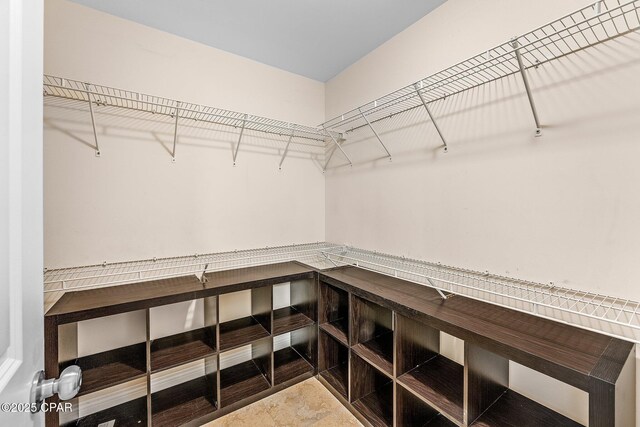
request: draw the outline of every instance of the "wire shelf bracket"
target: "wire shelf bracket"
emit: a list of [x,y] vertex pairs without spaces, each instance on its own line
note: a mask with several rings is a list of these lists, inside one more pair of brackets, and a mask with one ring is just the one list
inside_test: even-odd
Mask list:
[[440,128],[437,123],[422,93],[420,92],[423,86],[423,82],[421,80],[420,83],[415,85],[416,91],[427,113],[443,143],[444,151],[447,152],[448,150],[448,146],[446,140],[443,135]]
[[525,67],[523,64],[522,55],[520,51],[520,45],[517,38],[513,38],[511,43],[514,49],[518,65],[518,68],[522,78],[525,88],[527,96],[532,112],[536,128],[534,136],[538,137],[542,136],[541,126],[535,103],[533,97],[528,77],[526,71]]
[[247,121],[249,117],[247,114],[245,114],[240,131],[238,140],[234,151],[233,158],[233,164],[235,167],[237,158],[238,152],[242,139],[246,124]]
[[282,156],[279,165],[279,170],[282,170],[282,165],[285,159],[287,154],[294,135],[293,131],[289,137]]
[[391,154],[383,142],[378,133],[361,109],[359,107],[360,114],[374,134],[377,139],[385,151],[386,152],[389,159],[389,160],[393,159]]
[[[340,150],[349,163],[350,166],[354,165],[349,157],[340,145],[332,133],[328,131],[323,126],[323,131],[325,131],[327,135],[328,134],[335,145],[336,148]],[[330,154],[327,159],[323,169],[323,173],[326,169],[332,157],[335,152],[335,147],[334,149]]]
[[89,84],[85,84],[85,87],[87,95],[90,114],[95,144],[95,154],[97,158],[101,156],[96,128],[96,124],[93,106],[93,102],[91,96],[89,88]]
[[176,101],[175,117],[174,128],[174,135],[172,153],[172,162],[174,162],[175,164],[176,158],[176,147],[178,139],[178,124],[180,108],[180,102]]

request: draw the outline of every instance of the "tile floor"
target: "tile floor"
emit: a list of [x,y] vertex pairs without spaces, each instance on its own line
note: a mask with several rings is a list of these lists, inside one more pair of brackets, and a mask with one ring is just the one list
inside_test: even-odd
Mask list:
[[205,425],[205,427],[283,427],[324,426],[328,427],[357,426],[363,426],[317,379],[312,378],[245,407]]

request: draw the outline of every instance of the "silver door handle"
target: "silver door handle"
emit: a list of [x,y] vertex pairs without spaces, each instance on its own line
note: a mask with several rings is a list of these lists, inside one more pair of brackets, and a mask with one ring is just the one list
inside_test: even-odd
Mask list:
[[82,372],[80,367],[76,365],[72,365],[63,370],[59,379],[45,379],[44,371],[40,371],[35,374],[32,384],[30,396],[30,401],[32,409],[39,409],[44,399],[48,398],[57,393],[60,400],[69,400],[76,396],[80,389],[82,382]]

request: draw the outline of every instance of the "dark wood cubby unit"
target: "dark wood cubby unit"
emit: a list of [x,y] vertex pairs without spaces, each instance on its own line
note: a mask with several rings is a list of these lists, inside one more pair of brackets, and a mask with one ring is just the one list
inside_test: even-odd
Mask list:
[[328,383],[344,398],[347,399],[349,395],[349,349],[333,336],[321,330],[319,336],[319,352],[318,365],[319,375]]
[[351,322],[352,326],[351,337],[352,351],[388,375],[393,377],[394,351],[393,314],[391,310],[365,300],[356,296],[352,296],[351,303]]
[[171,426],[182,425],[205,416],[211,413],[217,409],[216,386],[217,381],[215,372],[205,375],[159,391],[155,392],[151,395],[152,423],[153,427],[162,426]]
[[[206,284],[191,276],[67,293],[45,314],[45,371],[48,378],[58,378],[61,369],[74,362],[84,369],[83,395],[117,384],[127,387],[130,380],[147,381],[147,395],[80,418],[66,425],[94,425],[115,419],[118,425],[200,425],[317,374],[322,383],[366,425],[383,426],[567,426],[574,427],[580,424],[508,388],[510,361],[519,364],[588,393],[590,427],[613,427],[633,418],[635,386],[632,370],[635,358],[633,343],[457,295],[443,300],[434,289],[355,267],[341,267],[320,272],[296,261],[206,274]],[[77,322],[130,312],[146,313],[146,341],[79,358],[65,346],[77,341]],[[150,313],[154,307],[208,298],[205,326],[151,340]],[[251,290],[251,316],[220,323],[220,295]],[[182,375],[181,364],[206,364],[202,376],[151,393],[153,377],[166,374],[169,367]],[[458,363],[442,354],[439,341],[450,334],[464,346],[464,363]],[[273,285],[290,283],[290,305],[274,309]],[[244,346],[251,349],[250,359],[227,366]],[[46,427],[59,426],[58,413],[46,413]],[[273,344],[281,334],[290,334],[290,343],[280,338],[276,352]]]
[[313,325],[290,331],[290,346],[274,351],[274,357],[273,361],[274,367],[274,385],[278,385],[284,383],[302,375],[315,372],[317,349],[317,328]]
[[397,380],[406,388],[422,399],[431,406],[453,421],[461,424],[463,420],[464,367],[440,354],[440,331],[400,315],[397,315],[396,322],[398,334],[397,343],[398,359]]
[[273,335],[278,335],[315,324],[317,317],[317,285],[315,281],[305,280],[293,281],[289,283],[289,306],[281,307],[273,310]]
[[83,383],[79,396],[84,395],[104,389],[146,376],[146,343],[140,343],[79,358],[60,363],[59,367],[60,371],[71,365],[77,365],[82,369],[83,375]]
[[264,391],[268,389],[272,386],[272,340],[270,338],[257,341],[250,344],[251,359],[235,365],[221,369],[220,374],[220,399],[221,407],[229,406],[247,397]]
[[454,427],[457,425],[452,422],[412,393],[408,391],[402,386],[398,384],[396,387],[396,397],[397,427]]
[[220,324],[219,332],[220,336],[220,351],[224,351],[244,345],[248,344],[259,339],[269,337],[271,333],[272,321],[272,291],[271,286],[250,289],[251,297],[251,314],[248,316],[224,322]]
[[144,396],[112,407],[63,424],[64,427],[94,427],[110,421],[115,421],[113,426],[132,427],[146,426],[147,422],[147,398]]
[[363,359],[352,353],[351,360],[351,394],[350,399],[353,405],[373,426],[378,427],[393,426],[394,388],[394,384],[392,379],[379,371]]
[[321,295],[320,306],[320,317],[319,321],[321,329],[328,333],[338,340],[344,345],[348,346],[349,342],[348,338],[349,334],[349,295],[345,290],[328,285],[325,283],[321,283],[320,290]]

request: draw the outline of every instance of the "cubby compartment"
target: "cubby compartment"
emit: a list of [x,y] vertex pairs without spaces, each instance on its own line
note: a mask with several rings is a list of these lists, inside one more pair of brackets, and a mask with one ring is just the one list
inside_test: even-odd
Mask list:
[[467,416],[469,425],[479,427],[510,427],[526,427],[549,426],[576,427],[582,425],[508,388],[509,384],[509,360],[494,353],[478,346],[466,343],[465,348],[465,364],[467,368],[468,381],[467,392],[468,397]]
[[375,427],[393,426],[393,399],[394,395],[393,390],[394,385],[393,380],[381,372],[356,354],[352,354],[351,361],[351,400],[354,407]]
[[303,279],[273,286],[273,335],[279,335],[314,324],[316,320],[316,315],[317,288],[314,279]]
[[440,354],[440,331],[427,325],[397,314],[396,319],[397,351],[396,359],[397,363],[396,369],[397,381],[403,386],[446,417],[458,424],[463,424],[464,374],[464,366]]
[[248,345],[220,354],[220,399],[221,407],[226,407],[247,398],[269,389],[272,383],[271,372],[272,338],[267,338],[256,341]]
[[278,385],[305,374],[311,374],[314,372],[317,338],[316,340],[317,331],[314,325],[302,328],[274,337],[274,385]]
[[151,372],[156,372],[216,354],[216,343],[217,301],[216,297],[205,298],[156,307],[152,307],[149,311],[150,333],[150,356]]
[[125,384],[121,384],[77,397],[71,400],[73,412],[60,412],[60,425],[67,427],[94,427],[100,425],[105,425],[137,427],[146,425],[148,417],[147,408],[147,385],[146,378],[139,378]]
[[217,409],[217,358],[214,356],[186,364],[151,375],[151,395],[152,423],[153,427],[162,426],[174,426],[184,424],[209,414]]
[[[60,372],[70,365],[77,365],[83,370],[83,383],[78,396],[85,395],[146,376],[147,369],[146,356],[146,310],[140,310],[121,314],[59,325],[58,330],[58,359]],[[122,332],[115,334],[106,334],[105,330]]]
[[258,288],[225,294],[219,296],[220,323],[219,328],[219,351],[224,351],[245,345],[262,338],[269,337],[272,325],[272,286],[266,286]]
[[325,283],[321,283],[321,288],[320,328],[339,340],[343,344],[349,346],[348,335],[349,337],[349,296],[348,292]]
[[349,392],[349,352],[348,348],[332,336],[321,330],[319,336],[319,351],[318,368],[320,376],[344,398],[348,398]]
[[392,311],[381,306],[356,296],[352,296],[351,303],[352,330],[351,339],[352,351],[357,354],[371,364],[388,375],[393,377],[393,343],[394,339],[393,330],[393,315]]
[[396,404],[397,422],[396,427],[455,427],[455,424],[400,385],[396,386]]

